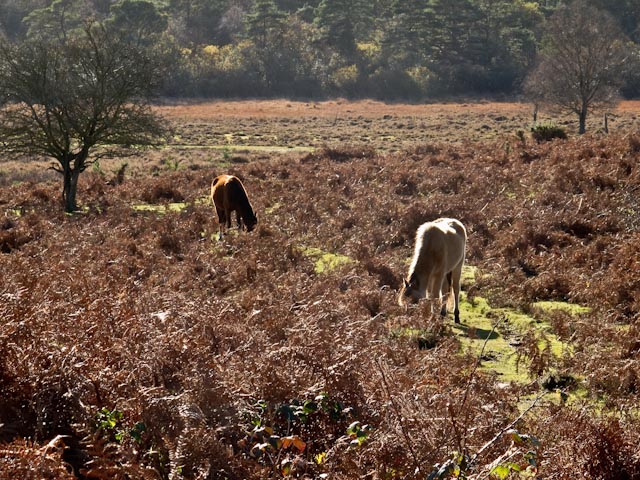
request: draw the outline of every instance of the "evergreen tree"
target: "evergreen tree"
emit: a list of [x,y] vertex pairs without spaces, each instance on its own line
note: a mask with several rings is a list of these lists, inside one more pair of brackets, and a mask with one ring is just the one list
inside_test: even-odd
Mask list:
[[27,36],[33,39],[53,40],[54,39],[65,42],[72,36],[82,30],[83,26],[94,13],[90,8],[88,2],[81,0],[54,0],[49,6],[34,10],[25,17],[23,21],[28,25]]
[[466,90],[469,67],[471,60],[477,53],[472,47],[471,42],[474,32],[474,27],[480,16],[477,9],[470,0],[431,0],[427,11],[429,38],[428,52],[431,68],[438,76],[443,90]]
[[109,27],[115,29],[121,37],[139,45],[146,43],[152,40],[153,36],[163,32],[167,29],[168,23],[166,16],[158,11],[154,3],[146,0],[122,0],[114,5],[111,11],[111,17],[108,23]]
[[394,0],[392,7],[393,16],[389,23],[388,32],[384,39],[384,56],[388,64],[395,64],[403,68],[424,64],[427,58],[426,54],[429,36],[428,28],[427,0]]
[[282,31],[286,18],[285,13],[279,10],[274,0],[256,0],[250,13],[247,18],[248,29],[248,33],[250,37],[259,48],[264,50],[275,44]]
[[182,43],[201,45],[214,44],[221,43],[221,39],[220,24],[225,14],[230,7],[230,0],[170,0],[168,8],[174,32],[176,33]]
[[351,61],[355,58],[357,41],[366,39],[371,35],[373,24],[373,5],[368,0],[321,0],[317,10],[316,21],[322,33],[323,40]]
[[608,12],[613,18],[617,20],[624,33],[637,43],[640,42],[640,2],[637,0],[590,0],[595,7]]

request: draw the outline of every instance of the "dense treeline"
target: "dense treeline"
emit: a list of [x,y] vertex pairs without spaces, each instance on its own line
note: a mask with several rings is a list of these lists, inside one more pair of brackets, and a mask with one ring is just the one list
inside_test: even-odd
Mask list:
[[[173,96],[204,96],[209,97],[262,96],[318,97],[332,95],[394,99],[413,99],[465,93],[488,95],[517,93],[543,45],[541,32],[546,20],[563,2],[559,0],[528,2],[519,0],[97,0],[0,0],[0,30],[7,39],[18,42],[33,37],[68,38],[90,18],[105,21],[131,40],[161,51],[171,66],[163,94]],[[627,71],[623,91],[624,96],[637,96],[640,92],[638,44],[640,40],[640,7],[636,0],[589,0],[595,7],[608,11],[619,23],[627,37],[630,67]]]

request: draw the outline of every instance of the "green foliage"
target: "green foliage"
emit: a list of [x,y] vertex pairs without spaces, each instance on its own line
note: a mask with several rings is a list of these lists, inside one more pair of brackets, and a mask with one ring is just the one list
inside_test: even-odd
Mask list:
[[[171,70],[167,76],[164,93],[169,96],[296,96],[315,97],[325,95],[368,96],[415,99],[453,94],[513,93],[519,89],[541,47],[539,33],[544,22],[566,3],[555,0],[536,2],[500,0],[453,0],[368,2],[364,0],[251,0],[239,3],[228,0],[131,0],[84,2],[80,0],[57,0],[44,7],[34,0],[8,1],[0,4],[0,25],[10,38],[22,38],[26,26],[29,38],[66,39],[80,31],[88,19],[102,19],[123,37],[134,43],[146,45],[167,57]],[[634,50],[638,49],[639,16],[632,0],[617,0],[613,3],[590,0],[586,4],[606,10],[615,17],[631,40],[626,46],[625,70],[615,77],[622,79],[624,92],[631,96],[640,89]],[[355,82],[344,81],[344,68],[354,65],[358,68]],[[204,47],[215,47],[223,53],[215,60],[200,54]],[[362,44],[374,46],[374,56],[370,49],[361,49]]]
[[491,474],[501,480],[508,479],[514,472],[517,478],[536,478],[536,474],[538,469],[538,450],[540,444],[536,437],[528,434],[522,434],[515,429],[511,429],[504,433],[509,436],[513,444],[511,451],[509,451],[508,460],[500,461],[491,469]]
[[116,409],[110,410],[106,407],[104,407],[97,412],[96,417],[97,427],[102,429],[106,431],[111,431],[115,429],[119,424],[123,418],[123,414],[120,410]]
[[[270,404],[264,400],[260,400],[247,409],[245,416],[250,428],[239,444],[247,452],[248,456],[274,469],[284,476],[291,474],[295,470],[294,456],[303,454],[309,445],[302,435],[314,425],[325,424],[330,425],[340,425],[351,414],[351,409],[343,406],[340,402],[330,398],[328,394],[323,392],[312,399],[294,400],[277,405]],[[347,427],[345,435],[330,439],[337,444],[348,440],[352,446],[362,446],[372,429],[369,425],[362,425],[357,420]],[[325,462],[327,457],[326,451],[321,451],[312,455],[314,463],[319,466]]]
[[369,425],[362,425],[359,421],[355,421],[349,425],[346,432],[349,438],[351,439],[350,444],[353,446],[362,446],[365,441],[367,440],[373,428]]
[[93,162],[91,166],[93,172],[103,177],[105,176],[105,173],[102,168],[100,164],[99,160],[97,160]]
[[55,40],[65,42],[82,31],[82,28],[88,19],[89,13],[87,2],[80,0],[54,0],[51,4],[45,7],[34,10],[24,18],[24,23],[28,25],[27,37],[34,39]]
[[155,3],[145,0],[121,0],[111,7],[111,15],[107,23],[109,27],[115,29],[122,38],[125,38],[136,44],[146,44],[155,40],[159,34],[163,33],[168,28],[168,22],[167,15],[159,12]]
[[542,123],[538,124],[531,128],[531,132],[532,138],[538,142],[538,143],[548,141],[555,139],[566,139],[567,137],[566,131],[561,127],[553,123]]
[[469,463],[469,457],[466,455],[458,452],[454,452],[447,461],[441,464],[436,464],[431,472],[427,477],[427,480],[443,480],[451,478],[467,479],[467,475],[466,475]]
[[343,55],[347,61],[355,59],[357,40],[368,40],[374,20],[372,15],[373,11],[371,2],[364,0],[322,0],[318,6],[315,20],[321,32],[324,41]]
[[123,412],[115,408],[111,410],[106,407],[102,407],[96,414],[96,427],[104,432],[109,436],[113,438],[116,442],[121,443],[129,438],[139,444],[142,442],[142,436],[146,429],[145,423],[137,422],[132,428],[127,430],[122,424],[123,418]]
[[180,167],[183,159],[170,156],[162,159],[162,163],[167,169],[171,171],[175,171],[179,170]]

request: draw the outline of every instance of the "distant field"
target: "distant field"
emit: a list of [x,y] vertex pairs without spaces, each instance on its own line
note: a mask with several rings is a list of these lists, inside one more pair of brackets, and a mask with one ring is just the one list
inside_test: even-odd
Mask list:
[[[397,150],[412,144],[436,141],[461,141],[499,138],[514,135],[517,130],[528,131],[532,123],[532,105],[527,103],[499,102],[438,103],[432,104],[392,104],[369,100],[357,101],[336,100],[320,102],[297,102],[282,100],[243,100],[185,104],[157,107],[158,111],[179,125],[180,142],[199,145],[279,145],[285,147],[315,147],[340,143],[362,143],[384,150]],[[621,103],[609,118],[609,130],[613,132],[640,128],[640,101],[629,101]],[[575,118],[571,116],[557,117],[543,111],[538,116],[538,122],[552,121],[564,126],[570,133],[576,131]],[[589,119],[588,129],[592,132],[602,128],[602,116],[593,114]]]
[[[460,142],[494,140],[511,141],[518,131],[528,132],[532,122],[532,106],[526,103],[481,101],[462,103],[406,104],[366,100],[358,101],[336,100],[317,102],[300,102],[284,100],[242,100],[235,101],[177,102],[154,108],[170,122],[175,131],[168,145],[160,150],[139,152],[129,163],[129,172],[137,174],[165,169],[169,165],[211,165],[218,162],[243,161],[293,153],[309,152],[319,148],[346,145],[366,147],[381,152],[392,152],[435,142]],[[0,161],[0,183],[32,178],[54,179],[56,174],[47,170],[49,160],[31,159],[27,162],[5,158]],[[626,101],[621,103],[609,118],[609,132],[640,131],[640,101]],[[538,122],[552,121],[561,125],[572,135],[578,130],[573,116],[555,117],[543,111],[538,116]],[[602,129],[602,116],[591,115],[588,125],[589,134]],[[109,173],[127,159],[103,160],[101,167]]]

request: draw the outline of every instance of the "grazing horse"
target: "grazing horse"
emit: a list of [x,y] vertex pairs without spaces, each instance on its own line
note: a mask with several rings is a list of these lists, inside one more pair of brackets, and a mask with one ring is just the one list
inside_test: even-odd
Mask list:
[[[425,297],[442,301],[441,315],[447,315],[447,303],[454,303],[454,321],[459,324],[459,303],[460,281],[462,269],[465,259],[465,249],[467,236],[465,228],[459,220],[448,218],[442,218],[422,224],[417,231],[414,256],[410,266],[408,276],[404,281],[398,299],[399,305],[404,306],[407,302],[414,303]],[[443,296],[447,296],[447,302],[443,302]]]
[[246,227],[247,231],[252,231],[257,223],[257,219],[247,195],[246,191],[242,183],[237,177],[230,175],[219,175],[213,181],[211,187],[211,200],[215,206],[219,222],[219,237],[222,238],[224,227],[231,228],[231,213],[235,210],[239,228]]

